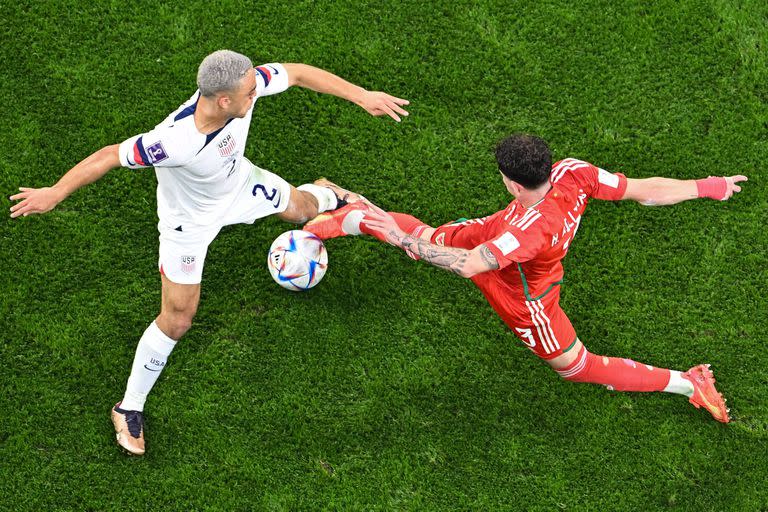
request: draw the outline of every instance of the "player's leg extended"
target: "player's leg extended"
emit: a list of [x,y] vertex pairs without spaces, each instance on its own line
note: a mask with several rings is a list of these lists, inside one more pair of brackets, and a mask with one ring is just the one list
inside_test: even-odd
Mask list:
[[[311,186],[331,189],[337,198],[341,199],[343,204],[335,208],[328,208],[326,212],[316,215],[301,228],[314,234],[323,240],[350,235],[356,236],[365,233],[384,241],[383,235],[362,225],[361,222],[364,217],[368,207],[363,197],[340,187],[325,179],[315,180],[314,185],[302,185],[299,189],[306,187],[306,192],[312,192]],[[408,233],[428,239],[424,232],[433,229],[414,217],[409,215],[395,212],[390,212],[400,227]]]
[[138,344],[123,400],[113,408],[112,417],[116,432],[118,444],[132,454],[141,455],[145,452],[143,408],[147,397],[156,382],[177,342],[189,329],[196,312],[200,296],[200,284],[176,284],[162,274],[162,301],[160,314],[144,332]]
[[691,383],[681,378],[680,372],[674,372],[674,379],[672,370],[654,367],[627,359],[602,356],[593,354],[587,350],[580,340],[576,340],[567,352],[546,361],[562,377],[573,382],[582,382],[600,384],[611,390],[648,392],[655,391],[669,391],[683,394],[687,394],[693,391]]
[[[302,229],[311,232],[323,240],[350,235],[355,236],[366,234],[373,236],[380,240],[385,241],[384,235],[365,226],[362,222],[368,207],[364,202],[354,202],[346,205],[336,210],[321,214],[304,225]],[[428,239],[434,229],[410,215],[396,212],[389,212],[398,224],[401,229],[410,234]]]
[[[386,243],[386,237],[384,233],[370,228],[362,222],[368,207],[365,200],[347,205],[338,210],[324,214],[307,223],[302,229],[313,233],[323,240],[342,236],[368,234]],[[431,227],[412,215],[396,212],[388,212],[398,225],[400,229],[412,236],[444,246],[459,247],[470,249],[475,247],[478,243],[473,238],[467,224],[455,222],[442,225],[436,228]],[[420,258],[410,251],[406,250],[406,254],[413,259],[417,260]]]
[[311,184],[305,184],[298,187],[290,186],[290,200],[286,209],[277,214],[283,220],[293,223],[304,223],[311,219],[315,219],[321,216],[336,212],[352,204],[358,203],[361,199],[359,195],[344,189],[324,179],[320,179]]
[[571,354],[564,354],[547,361],[559,375],[569,381],[601,384],[612,390],[623,391],[661,391],[685,395],[696,408],[704,407],[717,420],[724,423],[729,423],[728,409],[721,394],[714,388],[715,380],[708,365],[698,365],[685,372],[654,367],[628,359],[603,356],[590,353],[578,339]]
[[576,339],[562,350],[555,350],[543,357],[560,376],[569,381],[601,384],[612,390],[645,392],[660,391],[685,395],[697,408],[703,406],[720,422],[729,422],[727,411],[721,395],[715,390],[713,374],[706,365],[699,365],[684,373],[678,371],[655,367],[624,358],[618,358],[592,354],[575,335],[569,320],[557,303],[551,303],[544,307],[543,305],[533,306],[536,329],[531,329],[530,336],[534,339],[537,334],[554,339],[557,333],[566,339]]

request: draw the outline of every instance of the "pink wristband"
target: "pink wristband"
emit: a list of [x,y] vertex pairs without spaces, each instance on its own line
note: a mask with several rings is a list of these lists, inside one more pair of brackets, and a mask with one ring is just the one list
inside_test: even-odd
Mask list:
[[697,188],[698,198],[708,198],[718,200],[722,200],[725,198],[727,191],[727,183],[725,177],[715,177],[711,176],[705,179],[700,179],[695,181]]

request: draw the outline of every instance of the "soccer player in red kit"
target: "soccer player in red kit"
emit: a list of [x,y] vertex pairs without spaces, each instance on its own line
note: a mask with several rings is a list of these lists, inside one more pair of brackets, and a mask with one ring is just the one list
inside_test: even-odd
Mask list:
[[434,228],[409,215],[385,212],[368,201],[351,203],[340,210],[320,215],[303,227],[324,239],[365,233],[402,248],[411,256],[471,279],[480,289],[490,304],[523,343],[566,380],[600,384],[617,391],[663,391],[686,395],[695,407],[704,407],[717,421],[729,422],[728,412],[721,394],[717,392],[709,365],[698,365],[685,372],[658,368],[628,359],[603,356],[590,353],[579,339],[569,319],[559,304],[563,269],[561,261],[566,255],[590,199],[612,200],[631,199],[645,205],[669,205],[696,198],[726,200],[741,189],[738,183],[747,180],[746,176],[712,177],[700,180],[679,180],[663,178],[629,179],[622,174],[608,172],[584,161],[570,158],[552,164],[550,151],[545,141],[535,136],[517,134],[503,140],[496,146],[496,157],[504,184],[514,199],[505,209],[487,217],[448,224]]

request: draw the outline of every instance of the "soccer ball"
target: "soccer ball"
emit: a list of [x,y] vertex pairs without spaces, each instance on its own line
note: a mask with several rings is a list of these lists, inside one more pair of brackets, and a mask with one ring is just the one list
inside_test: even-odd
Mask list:
[[301,230],[290,230],[277,237],[270,247],[267,264],[271,275],[278,284],[291,291],[301,291],[309,289],[318,284],[326,272],[328,261],[327,251],[321,239],[311,233]]

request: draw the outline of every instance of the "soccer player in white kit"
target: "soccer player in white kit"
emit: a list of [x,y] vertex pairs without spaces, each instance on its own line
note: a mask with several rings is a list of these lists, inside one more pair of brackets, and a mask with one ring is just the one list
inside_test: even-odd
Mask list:
[[129,138],[122,143],[104,147],[77,164],[52,187],[24,188],[10,199],[18,202],[11,207],[11,218],[49,211],[80,187],[95,181],[112,169],[120,166],[131,168],[154,167],[158,181],[157,194],[160,240],[158,264],[162,283],[161,312],[145,331],[139,342],[123,400],[115,405],[111,413],[119,445],[132,454],[141,455],[145,452],[143,411],[145,401],[177,342],[190,328],[199,302],[203,267],[208,247],[223,226],[240,223],[251,224],[257,219],[274,214],[287,222],[302,223],[325,211],[333,210],[355,199],[349,192],[323,180],[295,188],[278,176],[254,165],[243,155],[256,98],[282,92],[293,85],[341,97],[359,105],[372,115],[388,115],[397,121],[408,113],[401,107],[409,103],[382,92],[368,91],[323,70],[302,64],[270,64],[254,67],[248,57],[228,50],[220,50],[207,56],[199,67],[197,79],[199,89],[185,103],[149,132]]

